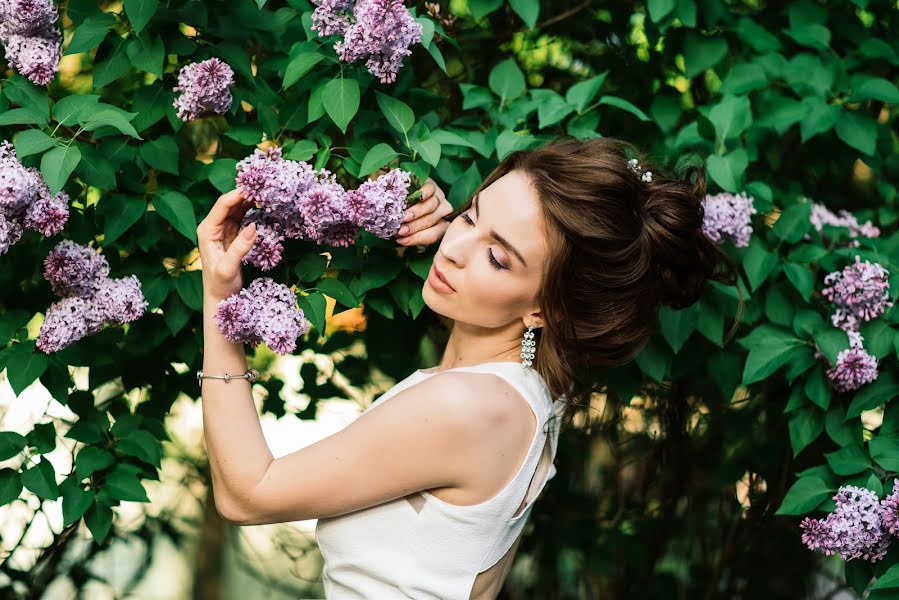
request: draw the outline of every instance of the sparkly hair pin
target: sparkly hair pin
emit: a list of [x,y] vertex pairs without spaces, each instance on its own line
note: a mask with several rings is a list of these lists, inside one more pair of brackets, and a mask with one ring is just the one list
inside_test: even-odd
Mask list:
[[648,182],[652,181],[652,173],[649,171],[643,172],[642,168],[639,164],[636,158],[633,158],[628,161],[627,165],[630,170],[639,175],[642,181]]

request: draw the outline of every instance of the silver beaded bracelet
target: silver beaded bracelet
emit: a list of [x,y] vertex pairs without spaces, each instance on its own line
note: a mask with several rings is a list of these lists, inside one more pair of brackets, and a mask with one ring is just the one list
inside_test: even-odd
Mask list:
[[202,380],[205,378],[209,378],[224,379],[226,383],[229,383],[231,379],[246,379],[251,382],[257,381],[259,377],[259,373],[254,369],[250,369],[241,375],[231,375],[227,374],[221,375],[210,375],[204,374],[202,370],[197,370],[197,376],[198,386],[202,389]]

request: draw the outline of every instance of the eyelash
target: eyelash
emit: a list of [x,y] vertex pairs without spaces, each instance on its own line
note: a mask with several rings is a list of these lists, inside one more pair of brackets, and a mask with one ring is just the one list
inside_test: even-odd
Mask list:
[[[507,268],[503,266],[495,259],[491,249],[488,248],[488,256],[489,260],[495,269],[500,270]],[[470,218],[467,213],[462,213],[461,215],[463,219],[469,223],[470,225],[474,225],[473,221]]]

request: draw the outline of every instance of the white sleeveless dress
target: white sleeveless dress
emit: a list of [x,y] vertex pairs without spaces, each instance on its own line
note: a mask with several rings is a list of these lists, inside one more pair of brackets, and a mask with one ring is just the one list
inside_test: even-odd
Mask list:
[[[315,537],[324,559],[323,582],[327,599],[337,600],[410,598],[419,599],[468,600],[477,575],[494,565],[516,541],[529,516],[534,503],[546,484],[557,472],[552,461],[539,479],[532,480],[548,437],[553,462],[557,452],[560,418],[565,405],[562,399],[554,400],[542,377],[532,369],[525,370],[519,362],[497,361],[443,370],[493,373],[508,381],[528,402],[537,417],[537,425],[528,454],[515,476],[498,494],[484,502],[473,505],[453,505],[421,490],[424,502],[418,509],[405,497],[342,515],[317,520]],[[363,414],[388,400],[394,395],[436,373],[418,370],[394,385],[367,408]],[[524,508],[516,514],[530,488],[531,492]]]

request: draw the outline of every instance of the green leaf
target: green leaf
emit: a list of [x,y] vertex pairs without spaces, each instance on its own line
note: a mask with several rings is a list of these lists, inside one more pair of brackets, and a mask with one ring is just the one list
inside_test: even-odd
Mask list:
[[405,103],[393,97],[376,90],[376,100],[382,112],[390,125],[395,129],[405,134],[411,129],[414,123],[415,117],[413,110]]
[[52,194],[56,194],[63,188],[69,177],[81,160],[81,154],[77,145],[73,143],[66,146],[58,146],[45,153],[41,158],[40,171]]
[[824,453],[830,468],[838,475],[845,476],[857,474],[871,467],[871,460],[864,448],[857,444],[849,444],[834,452]]
[[775,515],[803,515],[813,510],[822,502],[833,495],[835,490],[829,487],[824,480],[816,476],[800,477],[788,491]]
[[32,352],[27,350],[22,350],[11,353],[7,365],[7,376],[16,398],[46,371],[49,361],[47,355],[39,351]]
[[140,145],[139,152],[141,158],[151,166],[161,171],[175,175],[179,175],[179,148],[173,136],[166,135]]
[[122,464],[118,464],[108,473],[103,490],[107,492],[109,496],[117,500],[128,501],[149,502],[146,492],[137,476],[133,466]]
[[291,86],[307,73],[326,56],[318,52],[303,52],[292,58],[285,69],[284,78],[282,84],[282,90],[286,89]]
[[575,108],[579,114],[590,104],[602,86],[609,72],[605,72],[583,81],[577,83],[571,86],[567,91],[565,97],[566,102]]
[[678,310],[666,305],[661,306],[659,312],[659,317],[662,334],[668,342],[674,352],[678,353],[695,330],[697,325],[699,316],[698,309],[698,303],[684,309]]
[[[101,110],[93,114],[82,124],[85,131],[92,131],[100,127],[107,126],[113,127],[122,133],[137,139],[143,140],[134,128],[129,119],[124,116],[123,113],[112,110]],[[133,118],[137,113],[131,113]]]
[[81,488],[81,484],[74,478],[70,476],[63,483],[60,487],[62,494],[62,505],[63,525],[64,527],[80,519],[92,504],[94,500],[94,492],[91,490],[85,490]]
[[[215,186],[217,190],[223,194],[236,189],[236,167],[238,160],[231,158],[219,158],[213,162],[209,172],[209,181]],[[284,157],[293,160],[299,160],[288,156]]]
[[[104,58],[95,62],[92,74],[93,78],[93,88],[99,89],[118,79],[128,71],[131,66],[131,63],[127,55],[127,47],[131,42],[125,39],[114,36],[101,44],[97,54],[103,52]],[[111,44],[114,48],[108,52],[103,51],[107,44]]]
[[825,422],[827,415],[816,406],[805,406],[790,413],[790,420],[787,427],[790,431],[790,444],[793,448],[793,456],[797,456],[804,448],[816,440],[824,429]]
[[152,18],[156,12],[158,7],[158,0],[124,0],[124,8],[132,27],[136,33],[140,34]]
[[690,79],[721,62],[728,53],[728,43],[724,37],[706,37],[694,30],[688,29],[686,33],[683,52],[686,78]]
[[824,410],[828,409],[831,399],[831,389],[826,377],[824,365],[819,363],[806,379],[803,388],[804,393],[812,402]]
[[891,371],[884,371],[878,375],[876,380],[864,386],[858,391],[855,394],[846,413],[846,420],[859,416],[862,412],[874,409],[884,403],[888,403],[899,395],[899,384],[896,383],[895,378]]
[[354,79],[335,78],[326,83],[323,90],[323,102],[325,110],[334,123],[345,133],[350,122],[357,112],[360,104],[360,91],[358,81]]
[[347,307],[354,308],[359,306],[359,301],[344,283],[333,277],[326,277],[321,279],[317,282],[315,287],[320,291],[333,298],[340,303]]
[[55,500],[59,498],[59,489],[55,479],[56,474],[52,465],[46,458],[42,457],[39,463],[35,466],[21,473],[21,480],[23,485],[28,489],[40,497],[49,500]]
[[47,121],[50,115],[48,95],[45,86],[38,87],[26,78],[18,74],[16,74],[3,82],[3,93],[8,99],[24,108],[28,108],[42,116],[43,123]]
[[485,16],[497,10],[503,4],[502,0],[469,0],[468,5],[475,20],[480,20]]
[[749,246],[743,257],[743,265],[750,283],[751,291],[757,290],[768,277],[777,265],[778,255],[768,251],[763,242],[756,237],[752,237],[749,242]]
[[202,271],[198,270],[183,272],[180,277],[175,278],[175,287],[180,297],[188,307],[196,311],[201,311],[203,308],[203,294]]
[[114,15],[110,13],[103,12],[86,17],[84,20],[76,29],[63,55],[70,55],[88,51],[98,46],[105,38],[109,31],[116,23],[116,19]]
[[306,295],[297,295],[298,304],[303,312],[306,319],[323,335],[325,331],[327,303],[323,293],[316,291]]
[[138,197],[115,194],[102,200],[105,213],[104,228],[104,244],[112,243],[142,217],[147,207],[147,203]]
[[810,218],[812,202],[807,201],[800,201],[784,209],[771,229],[772,233],[777,237],[790,243],[794,243],[802,239],[811,225]]
[[12,458],[24,450],[27,444],[26,438],[17,432],[7,431],[2,431],[0,434],[0,461],[4,461]]
[[830,326],[813,334],[813,338],[820,350],[831,364],[836,364],[837,357],[840,351],[849,348],[849,338],[845,331],[839,328]]
[[491,70],[488,76],[488,83],[489,87],[500,99],[501,106],[507,105],[513,100],[525,93],[526,89],[526,84],[524,75],[514,58],[510,57],[494,66]]
[[385,165],[400,155],[386,143],[379,143],[369,150],[366,154],[363,160],[359,172],[361,178],[371,174]]
[[734,193],[738,193],[740,189],[742,179],[749,162],[748,155],[745,149],[739,148],[725,155],[712,155],[707,158],[707,169],[710,177],[720,186],[727,191]]
[[632,103],[622,98],[611,95],[604,95],[598,102],[599,105],[610,105],[624,110],[633,114],[643,121],[652,121],[652,119]]
[[88,94],[76,95],[72,94],[64,97],[57,101],[53,107],[53,118],[61,125],[71,125],[79,121],[80,115],[86,108],[96,105],[101,97],[95,94]]
[[835,128],[835,132],[840,139],[849,146],[869,156],[875,156],[877,133],[877,122],[871,117],[845,108]]
[[177,230],[195,244],[197,244],[196,229],[198,225],[192,204],[189,198],[177,191],[167,191],[155,197],[153,203],[155,210]]
[[663,20],[677,5],[675,0],[649,0],[647,6],[649,15],[652,22],[657,23]]
[[75,461],[76,471],[76,475],[80,480],[90,476],[96,472],[108,468],[116,462],[114,455],[107,451],[96,446],[84,446],[78,453]]
[[886,589],[891,589],[899,587],[899,565],[894,564],[889,567],[876,581],[872,587],[871,585],[871,590]]
[[412,148],[421,155],[422,158],[429,164],[435,168],[439,162],[442,152],[442,148],[439,142],[431,138],[423,140],[412,140]]
[[155,34],[151,36],[148,35],[135,38],[127,47],[126,52],[133,66],[141,70],[155,75],[160,79],[163,75],[163,70],[166,56],[165,47],[161,37]]
[[320,278],[324,274],[327,264],[327,259],[324,255],[311,253],[305,255],[297,261],[294,267],[294,272],[300,281],[313,281]]
[[10,468],[2,468],[0,471],[0,507],[10,503],[18,498],[23,489],[19,472]]
[[44,125],[47,121],[40,113],[30,108],[23,108],[8,109],[0,115],[0,125]]
[[111,527],[112,519],[112,512],[110,508],[99,503],[95,500],[84,516],[85,523],[90,531],[94,539],[98,544],[102,544],[106,538]]
[[899,88],[887,79],[879,77],[872,77],[865,75],[862,82],[854,86],[852,97],[848,100],[855,102],[865,100],[877,100],[885,103],[894,104],[899,104]]
[[515,12],[519,15],[524,23],[531,29],[535,27],[540,10],[540,2],[537,0],[509,0],[510,5]]
[[871,457],[882,467],[890,471],[895,471],[899,470],[899,438],[881,435],[869,440],[869,446]]
[[117,449],[126,454],[134,456],[151,465],[161,468],[161,458],[162,454],[160,441],[149,432],[142,430],[137,430],[130,433],[117,444]]
[[17,134],[14,141],[17,156],[20,158],[34,154],[42,153],[55,145],[58,140],[49,136],[39,129],[26,129]]
[[805,301],[809,301],[814,290],[814,276],[808,268],[802,265],[790,262],[785,262],[783,266],[786,277],[800,294]]

